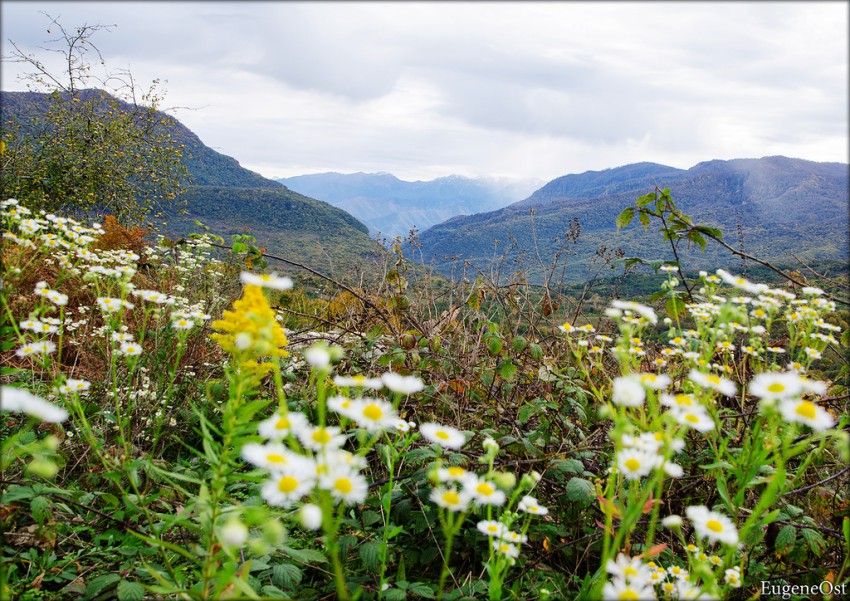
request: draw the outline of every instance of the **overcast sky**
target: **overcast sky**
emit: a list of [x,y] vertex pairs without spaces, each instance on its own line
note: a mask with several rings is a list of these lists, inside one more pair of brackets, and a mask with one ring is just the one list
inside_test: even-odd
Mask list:
[[[69,28],[84,24],[116,25],[93,38],[111,69],[129,68],[138,82],[163,79],[167,93],[164,106],[191,107],[173,114],[210,146],[269,178],[321,172],[390,172],[403,179],[429,179],[447,175],[529,177],[547,181],[561,175],[649,160],[685,169],[703,160],[782,155],[818,161],[848,162],[848,2],[271,2],[21,2],[2,0],[2,55],[11,53],[10,39],[24,51],[36,53],[52,38],[43,10]],[[2,90],[24,90],[16,63],[3,62]]]

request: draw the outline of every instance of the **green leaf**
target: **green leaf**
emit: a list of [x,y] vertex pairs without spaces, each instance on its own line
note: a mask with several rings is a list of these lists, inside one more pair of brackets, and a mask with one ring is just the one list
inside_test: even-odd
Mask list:
[[534,404],[527,404],[522,407],[518,413],[517,419],[520,424],[524,424],[538,411],[538,406]]
[[706,241],[704,237],[700,233],[695,230],[692,230],[688,233],[687,238],[699,245],[702,251],[705,251],[706,247]]
[[639,219],[645,231],[646,231],[650,223],[650,219],[649,214],[645,211],[639,211]]
[[380,558],[380,552],[381,542],[376,540],[372,540],[364,543],[358,548],[358,553],[365,567],[370,570],[376,570],[380,568],[381,561]]
[[616,219],[616,226],[618,231],[626,226],[630,223],[634,216],[635,207],[628,207],[624,209]]
[[30,502],[30,507],[33,517],[39,524],[43,524],[50,516],[50,510],[51,502],[46,496],[36,496]]
[[407,595],[406,591],[396,588],[392,588],[387,590],[383,594],[383,598],[389,601],[404,601],[407,599]]
[[685,305],[679,298],[675,296],[671,296],[667,301],[665,306],[668,316],[675,320],[678,315],[684,314],[686,310]]
[[695,226],[696,230],[709,236],[714,237],[719,239],[723,239],[722,231],[718,229],[705,226]]
[[142,601],[145,594],[145,589],[140,583],[123,580],[118,584],[117,591],[117,596],[119,601]]
[[434,599],[435,595],[433,590],[431,586],[427,584],[419,582],[409,584],[408,591],[421,597],[428,599]]
[[516,352],[521,352],[525,349],[528,344],[528,340],[522,336],[515,336],[512,341],[512,349]]
[[311,549],[296,549],[285,546],[280,549],[295,560],[308,564],[315,563],[327,563],[327,557],[321,552]]
[[84,599],[92,599],[107,589],[112,587],[112,585],[122,580],[120,575],[116,574],[106,574],[95,578],[88,583]]
[[784,525],[776,536],[775,547],[777,552],[790,552],[793,548],[796,542],[796,527],[789,525]]
[[820,557],[822,554],[826,546],[824,539],[818,531],[810,528],[801,529],[803,537],[812,553],[816,556]]
[[565,496],[567,500],[578,503],[583,506],[589,505],[595,497],[595,487],[593,483],[583,478],[574,477],[570,479],[565,488]]
[[729,495],[727,485],[725,480],[719,472],[716,478],[716,484],[718,492],[720,496],[727,508],[731,510],[732,506],[729,499]]
[[493,355],[498,355],[502,350],[504,346],[504,341],[500,337],[496,336],[490,336],[487,341],[488,351]]
[[364,526],[368,527],[382,521],[381,515],[374,511],[367,510],[362,513],[361,519]]
[[499,367],[501,377],[505,380],[510,381],[514,381],[516,377],[517,371],[517,366],[512,361],[508,360],[501,363]]
[[550,464],[550,468],[566,473],[571,473],[580,474],[584,472],[584,465],[582,461],[577,459],[555,459]]
[[5,505],[16,501],[33,498],[36,494],[32,488],[28,486],[11,485],[7,491],[0,497],[0,501]]
[[293,585],[299,585],[303,577],[302,571],[296,566],[292,564],[277,564],[272,567],[272,582],[277,586],[284,588],[293,588]]
[[654,192],[642,196],[637,199],[636,204],[637,207],[642,208],[655,201],[656,197]]

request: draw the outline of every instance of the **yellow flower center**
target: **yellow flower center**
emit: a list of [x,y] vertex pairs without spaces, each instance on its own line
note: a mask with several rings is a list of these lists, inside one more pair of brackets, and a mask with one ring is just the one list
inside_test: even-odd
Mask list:
[[448,440],[451,436],[446,432],[442,430],[438,430],[435,434],[436,437],[441,439],[442,440]]
[[331,436],[326,430],[322,428],[315,431],[312,435],[312,439],[313,441],[323,445],[329,443],[331,440]]
[[691,423],[698,423],[699,421],[699,417],[694,414],[685,414],[685,420]]
[[714,375],[707,375],[707,380],[711,383],[715,385],[719,385],[720,383],[720,379],[718,376]]
[[624,465],[631,471],[637,471],[640,467],[640,461],[635,458],[631,458],[626,461]]
[[465,474],[466,472],[465,468],[457,467],[453,466],[448,468],[448,472],[450,476],[455,477],[459,477]]
[[710,530],[716,533],[719,533],[723,531],[723,526],[718,520],[711,519],[706,522],[706,527]]
[[363,415],[368,419],[375,421],[379,420],[383,416],[383,412],[381,408],[377,405],[373,403],[366,406],[363,411]]
[[637,592],[631,588],[627,588],[619,594],[618,599],[626,601],[639,601],[639,597]]
[[781,383],[777,382],[773,382],[775,383],[770,384],[767,389],[770,392],[775,393],[779,393],[784,391],[785,390],[785,386]]
[[275,428],[282,430],[289,429],[291,425],[287,417],[281,417],[275,424]]
[[483,495],[492,495],[495,490],[493,486],[485,482],[481,482],[476,488],[477,492]]
[[624,570],[623,572],[624,576],[629,577],[633,577],[638,575],[638,573],[636,569],[632,566],[627,566]]
[[267,455],[268,462],[285,464],[287,461],[285,457],[279,454],[272,453],[272,454]]
[[814,404],[807,401],[803,401],[795,410],[797,414],[802,416],[808,419],[813,420],[816,414],[816,408]]
[[454,491],[447,491],[443,496],[443,500],[446,504],[451,505],[456,505],[460,503],[460,497],[458,493]]
[[490,532],[497,533],[499,529],[497,525],[493,524],[487,526],[487,531]]
[[278,488],[282,493],[287,494],[291,493],[297,489],[299,482],[297,479],[291,476],[285,476],[278,482]]
[[348,478],[341,478],[336,480],[334,484],[334,488],[343,494],[347,494],[351,492],[353,486],[351,482]]

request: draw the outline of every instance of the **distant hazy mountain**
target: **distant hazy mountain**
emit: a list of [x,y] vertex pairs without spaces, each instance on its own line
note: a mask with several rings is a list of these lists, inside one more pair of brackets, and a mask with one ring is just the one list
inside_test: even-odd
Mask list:
[[[468,260],[482,268],[492,267],[494,259],[506,266],[502,272],[510,272],[517,261],[536,278],[541,271],[536,252],[547,265],[554,256],[575,218],[582,231],[577,245],[568,244],[572,254],[567,280],[583,280],[598,248],[621,249],[628,255],[652,260],[673,258],[670,250],[658,231],[660,224],[653,223],[646,234],[637,222],[617,233],[614,221],[623,208],[634,204],[636,197],[653,191],[655,185],[670,189],[678,208],[693,217],[696,223],[721,228],[728,244],[764,259],[786,265],[793,264],[791,253],[805,260],[848,260],[848,164],[820,163],[778,156],[766,158],[706,161],[686,170],[650,163],[641,163],[605,170],[563,176],[550,182],[524,200],[495,211],[451,219],[422,233],[420,240],[425,259],[446,272],[460,260]],[[685,266],[705,268],[734,266],[738,260],[709,242],[709,251],[704,254],[697,250],[686,254]],[[535,253],[532,232],[532,221],[537,245]]]
[[292,190],[327,202],[350,213],[369,226],[371,233],[390,237],[407,235],[413,227],[422,230],[455,216],[495,210],[525,197],[543,182],[535,180],[511,180],[499,178],[473,179],[454,175],[433,180],[412,182],[401,180],[388,173],[360,173],[351,174],[327,173],[282,178],[276,180]]
[[[368,228],[351,215],[329,204],[292,191],[279,183],[244,168],[233,158],[219,153],[205,145],[194,133],[172,116],[161,113],[162,123],[178,144],[183,144],[183,159],[191,178],[191,184],[185,192],[188,214],[182,214],[167,208],[165,232],[174,235],[184,235],[195,230],[194,221],[199,220],[227,240],[230,234],[249,233],[257,238],[257,243],[273,254],[282,254],[287,258],[310,263],[314,260],[323,262],[330,258],[342,262],[375,250],[375,242],[368,236]],[[28,92],[0,92],[0,108],[4,125],[9,120],[31,123],[33,118],[45,110],[48,95]],[[105,94],[95,90],[83,90],[81,95]],[[131,110],[130,105],[122,104],[122,109]]]

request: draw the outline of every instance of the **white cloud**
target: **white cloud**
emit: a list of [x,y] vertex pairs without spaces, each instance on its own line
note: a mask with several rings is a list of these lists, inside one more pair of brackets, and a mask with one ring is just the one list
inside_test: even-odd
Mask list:
[[[70,27],[82,23],[116,23],[116,28],[95,38],[111,67],[130,67],[138,80],[168,79],[166,105],[198,108],[176,115],[209,145],[269,177],[324,171],[388,171],[407,179],[426,179],[451,173],[549,178],[574,172],[648,160],[686,168],[702,160],[782,154],[814,160],[848,161],[848,5],[834,2],[639,3],[505,2],[486,3],[404,2],[281,3],[176,2],[160,3],[118,2],[32,3],[3,1],[3,55],[9,54],[8,38],[31,50],[46,39],[44,10]],[[3,68],[3,90],[22,89],[14,80],[15,65]]]

